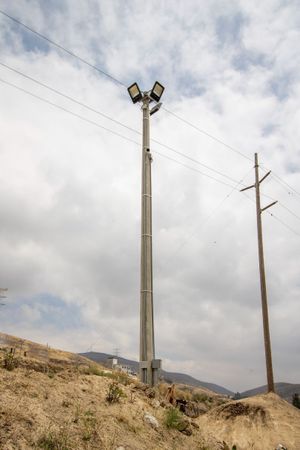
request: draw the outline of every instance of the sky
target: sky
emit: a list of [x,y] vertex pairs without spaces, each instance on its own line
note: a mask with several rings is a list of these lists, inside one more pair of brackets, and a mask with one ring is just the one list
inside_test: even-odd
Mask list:
[[[142,90],[150,90],[157,79],[165,86],[161,110],[151,117],[153,205],[153,258],[155,335],[156,357],[161,358],[163,369],[187,373],[203,381],[216,383],[236,392],[266,384],[258,261],[255,200],[254,189],[241,193],[240,189],[254,183],[254,152],[258,153],[261,177],[270,169],[272,174],[261,184],[262,207],[278,199],[277,205],[262,213],[267,287],[275,381],[300,383],[299,268],[300,244],[300,112],[300,12],[298,0],[227,1],[181,0],[148,2],[107,0],[0,0],[0,10],[67,49],[67,53],[0,13],[0,212],[0,287],[8,288],[6,305],[0,307],[0,331],[74,352],[97,351],[111,353],[117,348],[122,356],[138,360],[139,350],[139,325],[141,146],[142,115],[139,105],[131,103],[126,87],[136,81]],[[64,94],[67,98],[39,84],[32,79]]]

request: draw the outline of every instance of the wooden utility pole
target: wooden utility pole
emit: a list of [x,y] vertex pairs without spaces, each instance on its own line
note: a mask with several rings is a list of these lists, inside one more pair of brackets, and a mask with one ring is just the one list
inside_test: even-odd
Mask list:
[[[8,289],[6,288],[0,288],[0,299],[4,299],[7,298],[5,294],[4,296],[3,293],[7,292]],[[5,306],[5,303],[0,303],[0,306]]]
[[265,273],[264,256],[263,245],[262,224],[261,213],[278,202],[276,201],[261,209],[260,196],[260,183],[271,173],[270,171],[259,181],[259,173],[258,156],[255,152],[255,184],[241,190],[242,191],[255,187],[256,193],[256,205],[257,223],[258,245],[259,266],[260,276],[261,297],[264,337],[266,365],[268,392],[275,392],[274,384],[272,360],[270,335],[268,311],[266,282]]

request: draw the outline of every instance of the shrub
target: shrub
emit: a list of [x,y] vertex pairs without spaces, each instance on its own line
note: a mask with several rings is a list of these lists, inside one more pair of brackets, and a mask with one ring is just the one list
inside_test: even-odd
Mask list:
[[122,389],[119,386],[117,382],[114,382],[109,385],[108,391],[106,396],[106,400],[110,403],[115,403],[119,402],[121,397],[125,397],[126,396]]
[[60,432],[49,431],[45,433],[45,434],[41,436],[37,443],[38,448],[45,450],[71,450],[71,448],[68,442],[68,435],[62,430],[58,431]]
[[204,394],[199,392],[195,392],[192,397],[192,400],[196,402],[204,402],[208,401],[209,398],[207,394]]
[[102,369],[101,371],[96,365],[91,365],[86,368],[83,369],[83,373],[86,375],[91,375],[104,376],[105,374]]
[[167,428],[170,428],[179,429],[182,421],[183,416],[177,408],[172,407],[166,411],[165,420],[165,422],[164,422]]
[[95,416],[93,412],[89,410],[87,410],[84,414],[82,419],[84,428],[83,436],[82,437],[84,441],[89,441],[96,432],[96,427],[97,421]]
[[19,364],[19,360],[15,357],[15,348],[12,349],[11,348],[9,352],[8,349],[5,349],[4,352],[4,356],[2,364],[5,369],[11,371],[15,369],[18,365]]
[[124,372],[117,372],[112,374],[116,381],[126,386],[129,385],[132,381],[128,375]]

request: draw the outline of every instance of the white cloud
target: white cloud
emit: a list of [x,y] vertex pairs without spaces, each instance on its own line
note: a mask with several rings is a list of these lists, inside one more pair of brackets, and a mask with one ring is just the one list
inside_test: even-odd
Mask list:
[[[140,147],[42,102],[0,82],[2,130],[0,144],[1,179],[0,200],[1,285],[10,287],[6,309],[16,312],[16,319],[7,321],[0,316],[1,330],[74,351],[96,350],[110,352],[117,346],[126,357],[138,356],[140,195]],[[246,154],[246,159],[183,123],[163,109],[153,117],[151,134],[154,138],[237,180],[245,176],[244,184],[253,184],[253,152],[258,151],[261,162],[299,191],[299,56],[297,52],[299,13],[294,2],[260,2],[259,6],[243,2],[175,2],[151,2],[147,4],[103,1],[79,2],[51,2],[21,1],[14,5],[5,0],[0,8],[127,83],[137,80],[144,89],[158,79],[165,85],[164,107]],[[259,290],[255,205],[240,193],[160,156],[159,152],[232,185],[231,181],[153,142],[154,277],[157,357],[163,356],[166,368],[183,372],[240,391],[265,382],[265,372]],[[132,105],[124,88],[33,35],[0,14],[1,61],[140,131],[141,115],[139,108]],[[265,212],[263,219],[266,262],[275,376],[278,381],[298,382],[299,366],[295,354],[300,329],[297,321],[299,237]],[[140,136],[39,86],[0,66],[0,77],[140,143]],[[262,192],[281,201],[271,212],[299,234],[299,195],[277,183],[275,176],[262,184]],[[52,307],[49,295],[59,299],[59,306]],[[263,205],[272,201],[263,196]],[[254,200],[254,192],[246,194]]]

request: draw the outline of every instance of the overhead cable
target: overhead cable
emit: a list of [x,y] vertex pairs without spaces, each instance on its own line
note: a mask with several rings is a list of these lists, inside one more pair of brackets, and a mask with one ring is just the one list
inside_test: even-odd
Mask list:
[[[41,101],[70,114],[92,125],[102,129],[108,132],[124,139],[135,144],[140,147],[140,143],[130,138],[101,125],[98,123],[76,113],[68,109],[48,100],[41,97],[27,90],[7,81],[0,78],[1,82],[14,88],[35,98]],[[158,150],[153,150],[153,154],[154,153],[164,158],[172,161],[187,168],[188,169],[199,173],[204,176],[213,180],[221,184],[232,187],[233,186],[229,184],[210,175],[200,171],[197,169],[186,165],[179,161],[157,151]]]
[[[117,84],[123,87],[128,88],[124,83],[108,73],[102,69],[91,63],[84,58],[76,54],[62,45],[54,41],[41,33],[30,27],[14,17],[2,10],[0,10],[1,14],[41,38],[45,40],[52,45],[65,52],[71,56],[77,59],[91,68],[97,71],[111,80]],[[179,120],[185,123],[195,129],[199,132],[209,137],[234,152],[246,159],[251,160],[251,158],[247,156],[243,153],[216,137],[195,125],[173,112],[165,108],[162,108],[167,112],[175,117]],[[298,195],[300,196],[300,193],[283,180],[277,175],[273,173],[274,176],[292,190]]]
[[28,26],[19,20],[13,17],[2,10],[0,10],[0,13],[19,25],[20,25],[29,31],[33,33],[39,37],[45,40],[52,45],[65,52],[71,56],[79,60],[83,63],[102,74],[110,79],[114,82],[124,87],[126,87],[126,85],[102,69],[101,69],[95,65],[89,62],[85,59],[79,56],[73,52],[69,50],[60,44],[59,44],[51,39]]
[[[87,109],[92,112],[97,114],[137,134],[141,135],[141,132],[113,118],[102,112],[93,108],[86,104],[44,83],[4,63],[0,62],[0,65],[45,88]],[[209,166],[196,159],[191,157],[180,151],[155,139],[151,139],[151,141],[181,156],[199,165],[235,183],[238,181],[220,171]]]

